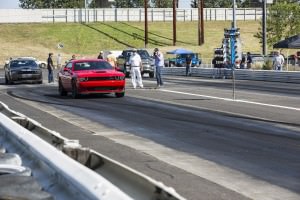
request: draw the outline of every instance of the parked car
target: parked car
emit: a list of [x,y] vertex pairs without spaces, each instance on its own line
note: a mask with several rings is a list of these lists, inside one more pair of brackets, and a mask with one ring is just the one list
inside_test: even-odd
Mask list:
[[[143,49],[138,49],[137,52],[140,56],[142,60],[143,71],[142,69],[141,73],[142,77],[145,73],[149,73],[149,77],[153,78],[154,76],[154,60],[149,54],[147,50]],[[130,70],[129,59],[133,51],[132,49],[126,49],[128,50],[123,50],[122,55],[120,55],[117,59],[117,64],[120,69],[126,74],[126,78],[130,76]]]
[[73,98],[78,98],[82,94],[108,93],[114,93],[117,98],[125,96],[125,77],[124,73],[118,71],[113,68],[107,61],[95,59],[80,59],[78,60],[72,60],[67,63],[65,67],[60,70],[58,74],[58,90],[60,95],[65,96],[69,92],[71,93]]
[[35,82],[41,84],[43,81],[42,69],[38,66],[38,64],[34,58],[25,58],[21,57],[19,58],[13,59],[7,62],[4,67],[5,73],[5,83],[7,84],[11,84],[19,82]]
[[166,63],[165,61],[165,66],[172,67],[176,66],[177,67],[184,67],[186,62],[186,57],[189,55],[191,55],[192,61],[192,67],[199,66],[201,65],[201,60],[198,55],[197,53],[192,53],[190,54],[176,54],[176,57],[170,58],[169,58]]

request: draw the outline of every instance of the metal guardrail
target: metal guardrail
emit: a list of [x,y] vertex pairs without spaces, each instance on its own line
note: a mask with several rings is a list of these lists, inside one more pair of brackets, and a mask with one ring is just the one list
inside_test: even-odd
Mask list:
[[[42,173],[50,173],[48,180],[58,179],[56,180],[63,183],[58,187],[63,187],[58,191],[72,190],[68,193],[74,196],[67,199],[104,199],[123,200],[132,199],[155,200],[185,200],[173,188],[165,186],[164,184],[149,177],[124,165],[88,148],[81,147],[78,141],[65,138],[58,133],[44,127],[39,123],[15,111],[11,110],[4,104],[0,102],[0,144],[3,144],[3,137],[8,141],[14,145],[5,142],[7,147],[13,148],[21,154],[30,157],[30,164],[41,165],[43,169],[48,168]],[[63,188],[65,184],[67,184],[67,188]],[[38,166],[31,166],[36,169]],[[45,188],[49,183],[44,184]],[[67,198],[55,198],[58,199],[65,199]],[[57,197],[57,193],[53,196]],[[41,174],[41,172],[35,174]]]
[[[300,83],[300,72],[298,71],[285,71],[263,70],[256,70],[240,69],[236,69],[235,72],[235,79],[240,80],[249,80],[262,81],[277,82],[296,83]],[[231,79],[232,77],[232,71],[231,69],[221,68],[220,69],[214,68],[206,68],[196,67],[191,69],[192,73],[192,76],[198,77],[213,78],[222,78]],[[173,75],[184,76],[186,72],[185,71],[185,67],[166,67],[162,69],[162,73],[166,75]]]

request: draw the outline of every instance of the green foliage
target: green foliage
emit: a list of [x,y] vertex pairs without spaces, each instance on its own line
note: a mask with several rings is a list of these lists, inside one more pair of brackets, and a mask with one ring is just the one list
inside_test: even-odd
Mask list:
[[57,1],[49,0],[19,0],[20,4],[20,7],[26,9],[33,9],[52,8],[80,8],[84,7],[85,3],[85,1],[83,0],[71,0],[73,1],[67,0],[55,0]]
[[[283,39],[299,33],[300,31],[300,7],[299,3],[292,3],[286,1],[280,0],[276,4],[272,5],[268,8],[267,23],[267,42],[270,47],[275,43]],[[261,28],[259,30],[254,36],[260,39],[261,44],[262,42],[262,31],[261,33],[262,28]],[[262,23],[261,22],[261,27],[262,27]]]
[[117,8],[139,8],[144,7],[144,0],[115,0],[114,6]]
[[272,67],[272,61],[271,60],[267,60],[264,64],[262,68],[264,70],[272,70],[273,65]]
[[158,8],[172,8],[173,6],[173,0],[151,0],[151,2],[153,5],[153,7]]

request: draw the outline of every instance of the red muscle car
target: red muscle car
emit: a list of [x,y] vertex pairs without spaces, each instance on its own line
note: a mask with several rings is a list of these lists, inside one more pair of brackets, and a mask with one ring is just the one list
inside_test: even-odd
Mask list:
[[98,59],[82,59],[78,60],[72,60],[67,63],[64,68],[61,69],[58,74],[58,90],[60,95],[63,96],[67,95],[68,92],[71,92],[73,98],[78,98],[82,94],[108,93],[114,93],[116,97],[123,97],[125,94],[125,77],[124,73],[118,71],[111,66],[107,61]]

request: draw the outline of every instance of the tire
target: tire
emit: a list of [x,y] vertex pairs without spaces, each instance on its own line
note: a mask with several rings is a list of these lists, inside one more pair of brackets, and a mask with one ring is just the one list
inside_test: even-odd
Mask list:
[[150,78],[153,78],[154,76],[154,72],[150,72],[149,75]]
[[63,86],[61,82],[61,79],[59,82],[58,91],[60,96],[66,96],[67,95],[67,91],[63,88]]
[[75,82],[73,80],[72,87],[72,98],[75,99],[79,98],[78,90]]
[[115,93],[115,96],[118,98],[124,97],[125,96],[125,92],[120,92],[122,93]]
[[8,79],[6,75],[5,78],[5,84],[8,85],[9,81],[8,83]]

